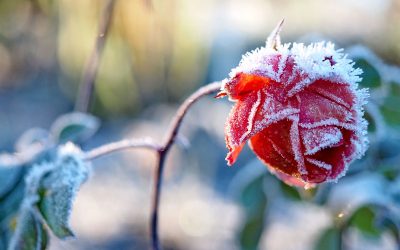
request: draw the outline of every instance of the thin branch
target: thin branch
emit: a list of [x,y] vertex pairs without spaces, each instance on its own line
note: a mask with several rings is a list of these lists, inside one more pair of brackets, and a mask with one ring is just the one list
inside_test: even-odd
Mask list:
[[79,90],[75,108],[78,111],[87,112],[93,94],[94,88],[94,84],[97,74],[100,62],[100,58],[102,53],[104,49],[106,38],[109,32],[109,29],[116,0],[107,0],[101,18],[99,26],[99,32],[96,41],[95,46],[86,64]]
[[172,122],[171,123],[170,129],[166,136],[166,139],[164,149],[166,151],[168,151],[170,146],[174,143],[176,138],[183,119],[188,110],[196,101],[202,97],[216,92],[220,90],[223,83],[219,82],[214,82],[209,84],[202,87],[188,97],[182,104],[177,111]]
[[122,140],[101,146],[86,153],[85,160],[92,160],[98,157],[102,156],[125,149],[134,148],[145,148],[153,150],[157,152],[158,156],[157,168],[155,170],[153,191],[151,213],[151,222],[150,226],[151,232],[152,248],[155,250],[159,250],[160,246],[158,232],[158,218],[160,197],[161,193],[162,179],[165,160],[171,147],[176,140],[181,125],[186,114],[191,106],[202,97],[219,91],[222,85],[222,82],[214,82],[199,89],[187,98],[179,108],[176,113],[171,123],[170,129],[167,133],[164,143],[160,145],[149,138],[139,139]]
[[190,107],[198,100],[202,97],[216,92],[220,90],[221,86],[221,82],[214,82],[199,89],[186,99],[177,111],[171,124],[170,130],[167,133],[165,142],[158,155],[158,162],[157,167],[155,170],[153,191],[151,213],[151,225],[150,223],[151,230],[152,248],[155,250],[160,250],[160,245],[158,233],[158,221],[159,205],[161,193],[162,179],[165,160],[169,150],[175,141],[178,134],[179,129],[182,123],[184,117]]
[[85,160],[92,160],[99,157],[118,151],[126,149],[135,148],[145,148],[153,150],[157,152],[161,150],[161,146],[154,142],[152,139],[148,138],[144,138],[142,139],[126,139],[119,141],[114,142],[104,145],[101,146],[90,151],[86,153],[85,158]]

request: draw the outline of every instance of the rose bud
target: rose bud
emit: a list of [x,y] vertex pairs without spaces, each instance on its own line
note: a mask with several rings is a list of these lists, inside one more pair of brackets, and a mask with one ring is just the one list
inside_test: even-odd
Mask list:
[[268,38],[266,46],[245,54],[237,67],[233,69],[217,97],[227,96],[235,103],[227,119],[225,130],[226,144],[229,152],[226,158],[228,165],[232,165],[236,160],[246,141],[257,156],[268,168],[274,174],[289,185],[310,186],[327,181],[336,181],[345,174],[349,164],[364,154],[368,144],[366,135],[367,123],[363,116],[363,106],[368,96],[367,89],[358,89],[358,84],[362,70],[354,67],[354,63],[343,54],[341,50],[335,50],[333,44],[323,42],[307,45],[294,43],[293,45],[280,43],[279,34],[282,22]]

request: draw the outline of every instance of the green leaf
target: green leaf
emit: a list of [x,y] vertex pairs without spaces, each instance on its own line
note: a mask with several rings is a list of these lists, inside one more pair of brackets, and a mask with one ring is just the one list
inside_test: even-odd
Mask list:
[[9,187],[5,193],[4,191],[2,195],[0,198],[0,224],[1,228],[6,227],[7,222],[10,217],[17,212],[20,205],[24,196],[25,185],[24,180],[24,173],[27,171],[20,169],[22,170],[21,174],[14,184],[10,186]]
[[388,96],[384,101],[383,105],[381,107],[381,112],[386,121],[389,125],[396,126],[400,126],[400,108],[399,110],[400,104],[400,98],[395,96]]
[[368,112],[369,111],[366,111],[364,117],[367,120],[368,124],[368,128],[367,126],[368,132],[372,133],[375,132],[376,132],[376,125],[374,120]]
[[71,198],[73,195],[72,191],[69,187],[65,186],[66,187],[60,187],[54,190],[41,189],[40,194],[41,199],[38,206],[44,218],[51,229],[56,236],[60,238],[64,238],[74,236],[73,232],[69,227],[69,221],[70,211],[72,208],[72,203]]
[[98,129],[100,125],[99,119],[89,114],[83,113],[75,112],[60,116],[53,124],[50,130],[54,138],[61,144],[62,144],[68,141],[81,142],[87,139],[93,135]]
[[261,237],[264,230],[264,226],[265,214],[267,204],[266,200],[259,202],[261,203],[257,211],[253,214],[248,214],[247,218],[241,230],[240,235],[240,241],[241,249],[254,250],[258,249],[259,242]]
[[14,168],[2,167],[0,165],[0,202],[2,197],[6,196],[10,193],[12,192],[15,187],[22,179],[25,171],[22,167],[12,167]]
[[314,248],[314,250],[341,250],[341,233],[340,229],[334,227],[330,228],[329,228],[324,231],[316,242]]
[[381,83],[381,77],[379,73],[367,60],[361,58],[355,60],[355,67],[358,67],[362,69],[364,73],[362,74],[362,78],[363,78],[360,84],[361,87],[375,88],[380,87]]
[[280,180],[280,185],[283,195],[288,198],[292,200],[299,201],[301,200],[301,197],[299,191],[298,192],[297,188],[290,186],[281,181]]
[[240,200],[245,210],[246,218],[241,229],[239,234],[240,244],[242,249],[250,250],[257,249],[261,236],[264,230],[264,224],[265,216],[267,205],[267,198],[263,190],[264,175],[260,175],[248,183],[243,189],[240,198]]
[[37,250],[46,249],[48,242],[48,235],[46,230],[42,224],[39,220],[34,214],[31,210],[28,210],[19,216],[18,221],[18,225],[10,242],[9,249],[16,250]]
[[68,155],[63,157],[57,164],[57,167],[44,177],[41,184],[41,188],[39,191],[40,199],[38,205],[40,212],[50,228],[56,236],[62,239],[68,237],[73,236],[73,233],[69,226],[69,219],[73,201],[79,188],[88,177],[88,169],[81,159],[74,155]]
[[241,191],[240,201],[244,207],[245,207],[247,212],[250,213],[254,210],[257,210],[260,202],[266,199],[265,196],[265,192],[264,194],[263,187],[264,175],[261,175],[256,178],[250,182],[243,188],[242,193]]
[[382,231],[378,229],[375,224],[375,220],[376,216],[373,208],[369,206],[362,206],[354,212],[350,219],[349,218],[350,225],[355,227],[361,231],[363,233],[368,236],[375,237],[379,237]]

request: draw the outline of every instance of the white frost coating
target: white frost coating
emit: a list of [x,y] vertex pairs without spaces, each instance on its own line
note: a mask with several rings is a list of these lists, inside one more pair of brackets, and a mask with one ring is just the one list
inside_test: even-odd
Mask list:
[[299,132],[299,128],[298,124],[299,120],[298,116],[290,116],[289,119],[293,121],[292,126],[291,124],[290,134],[291,144],[295,159],[298,164],[298,169],[301,174],[307,174],[307,171],[305,167],[304,160],[301,150],[300,137]]
[[248,120],[247,130],[241,137],[239,141],[239,145],[242,144],[246,137],[252,132],[254,121],[255,116],[259,106],[260,106],[261,102],[261,91],[258,91],[257,94],[257,99],[255,103],[253,104],[251,109],[250,112]]
[[284,153],[282,151],[271,139],[267,138],[268,142],[271,144],[274,149],[283,159],[287,160]]
[[[289,53],[284,53],[280,58],[278,65],[277,78],[280,82],[281,81],[281,77],[284,69],[286,65],[288,57],[289,57]],[[286,47],[283,49],[287,52],[290,45],[291,44],[286,44]]]
[[318,122],[312,123],[299,123],[299,126],[303,128],[310,128],[308,129],[315,128],[325,126],[332,126],[330,125],[338,126],[352,131],[356,131],[359,129],[353,124],[340,122],[335,118],[329,118]]
[[344,166],[343,170],[338,174],[339,175],[335,177],[337,178],[329,178],[328,177],[327,182],[330,182],[337,183],[340,178],[346,175],[346,174],[348,170],[349,164],[352,162],[345,158],[344,154],[342,154],[342,159]]
[[288,91],[288,97],[292,97],[293,96],[299,92],[303,89],[311,84],[315,81],[315,79],[307,78],[305,78],[296,84],[292,89]]
[[320,94],[324,96],[341,105],[347,108],[347,109],[351,109],[351,106],[347,103],[341,98],[339,96],[335,95],[328,91],[322,88],[314,88],[315,91]]
[[282,83],[285,85],[289,85],[292,84],[292,83],[295,79],[297,75],[295,68],[293,66],[291,74],[288,79],[286,83]]
[[82,157],[83,155],[83,153],[80,148],[73,143],[71,142],[67,142],[67,143],[59,147],[58,152],[59,156],[74,155],[78,157]]
[[[229,75],[232,79],[239,73],[261,73],[277,82],[280,78],[281,70],[283,70],[283,63],[289,57],[294,58],[295,67],[298,71],[306,73],[308,80],[304,82],[304,88],[310,82],[320,79],[331,80],[332,82],[343,81],[350,85],[358,82],[362,79],[358,76],[362,73],[362,69],[354,68],[354,62],[346,57],[348,55],[342,54],[343,49],[335,50],[333,43],[320,42],[311,44],[307,46],[301,43],[296,43],[290,48],[290,44],[277,45],[275,49],[268,47],[261,47],[245,54],[237,67],[232,70]],[[267,62],[275,55],[280,55],[281,57],[278,63],[278,72],[274,72],[272,65]],[[294,94],[302,89],[299,87],[291,91]],[[331,66],[330,57],[336,63]]]
[[307,161],[313,164],[318,167],[323,168],[330,171],[332,169],[332,165],[326,163],[315,159],[310,158],[306,158]]
[[255,131],[260,131],[264,128],[265,128],[269,125],[284,119],[292,115],[298,114],[301,111],[298,109],[292,108],[288,108],[276,112],[274,113],[267,114],[263,120],[261,121],[256,121],[254,125]]
[[338,128],[334,127],[325,127],[327,128],[323,128],[312,130],[308,130],[304,133],[302,137],[304,146],[305,146],[306,150],[305,155],[311,155],[316,153],[323,149],[333,145],[339,142],[342,138],[343,137],[341,132]]

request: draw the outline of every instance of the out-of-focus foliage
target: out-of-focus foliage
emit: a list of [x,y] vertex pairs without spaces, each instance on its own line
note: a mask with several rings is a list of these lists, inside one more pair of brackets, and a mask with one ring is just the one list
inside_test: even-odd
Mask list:
[[[399,109],[400,105],[400,68],[383,63],[375,54],[365,47],[357,46],[347,49],[358,67],[363,69],[363,79],[359,86],[371,88],[369,102],[366,108],[366,115],[369,120],[369,131],[370,147],[364,158],[352,164],[347,175],[337,183],[324,184],[311,190],[306,190],[290,187],[285,184],[272,181],[268,182],[268,189],[279,189],[284,199],[305,203],[312,203],[327,207],[331,211],[333,224],[320,233],[320,238],[315,241],[315,249],[346,249],[348,229],[356,228],[365,237],[372,239],[379,239],[384,232],[389,232],[396,244],[400,244],[399,240],[400,234],[400,204],[398,199],[400,190],[398,186],[400,178],[400,135],[399,131],[400,119]],[[253,193],[248,192],[254,186],[258,185],[261,177],[256,177],[252,181],[248,181],[242,192],[245,197],[242,202],[246,212],[249,203],[254,207],[264,206],[264,199],[255,198]],[[243,246],[244,249],[255,249],[257,244],[254,240],[260,239],[258,230],[253,230],[252,234],[245,231],[241,232],[241,242],[252,242],[251,246]],[[247,216],[243,223],[245,228],[253,222],[253,217]],[[270,209],[266,205],[264,213]],[[274,203],[270,198],[269,205]],[[255,216],[260,213],[254,213]]]
[[[84,135],[87,139],[97,130],[98,124],[97,117],[80,113],[63,114],[51,127],[56,128],[49,132],[39,129],[28,131],[27,135],[23,134],[17,144],[21,158],[10,154],[3,154],[0,158],[0,176],[3,180],[0,192],[0,249],[22,249],[26,250],[37,249],[46,249],[48,244],[48,227],[57,237],[62,239],[74,235],[68,225],[72,207],[72,203],[80,186],[87,180],[90,167],[82,158],[82,153],[70,142],[63,144],[65,140],[64,136],[68,135],[68,140],[80,138]],[[39,138],[39,134],[45,137]],[[78,129],[69,129],[73,127]]]

